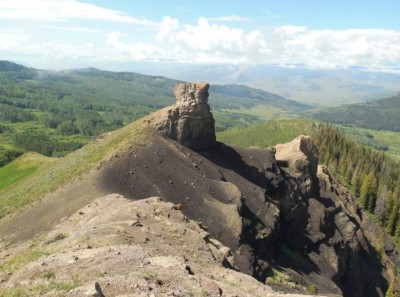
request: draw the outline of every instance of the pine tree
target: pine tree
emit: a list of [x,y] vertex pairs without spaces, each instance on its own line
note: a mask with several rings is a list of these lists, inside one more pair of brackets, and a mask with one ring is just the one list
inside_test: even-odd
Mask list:
[[374,214],[378,216],[382,223],[384,220],[384,216],[386,209],[385,199],[387,192],[387,188],[386,184],[384,184],[380,183],[377,193],[377,198],[376,207],[374,211]]
[[386,230],[390,235],[394,235],[399,213],[399,205],[398,192],[393,194],[393,206],[391,210],[390,208],[390,213],[387,224],[386,229]]
[[366,210],[373,211],[374,207],[375,207],[376,197],[376,189],[377,185],[376,183],[376,179],[373,173],[372,171],[371,173],[366,176],[363,181],[360,191],[360,200]]
[[394,203],[393,195],[391,191],[388,191],[385,196],[384,208],[385,210],[383,214],[382,215],[382,219],[384,226],[388,226],[388,223],[389,219]]

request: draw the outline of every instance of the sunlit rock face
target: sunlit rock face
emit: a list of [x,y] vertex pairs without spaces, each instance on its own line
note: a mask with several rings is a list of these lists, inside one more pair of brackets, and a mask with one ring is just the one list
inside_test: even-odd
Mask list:
[[211,147],[216,143],[215,128],[214,120],[208,104],[208,94],[209,84],[202,82],[200,83],[185,83],[177,84],[174,91],[176,98],[176,103],[172,106],[164,110],[164,114],[156,121],[155,126],[156,131],[194,150],[202,150]]

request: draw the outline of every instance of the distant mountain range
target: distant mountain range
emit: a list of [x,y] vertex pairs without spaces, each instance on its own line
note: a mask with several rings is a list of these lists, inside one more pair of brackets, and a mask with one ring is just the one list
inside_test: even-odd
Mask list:
[[[174,102],[173,87],[175,84],[183,80],[170,79],[162,76],[146,75],[130,72],[115,72],[99,70],[94,68],[89,68],[61,71],[53,71],[30,68],[14,63],[6,61],[0,61],[0,72],[3,73],[1,79],[30,80],[35,80],[37,84],[44,86],[50,84],[55,87],[55,82],[63,85],[63,88],[69,88],[69,91],[83,91],[79,88],[86,88],[94,95],[98,95],[102,97],[106,95],[108,100],[114,100],[141,104],[152,107],[158,108],[165,106]],[[228,108],[249,107],[257,105],[270,105],[277,108],[300,109],[310,108],[309,106],[260,89],[256,89],[243,85],[234,84],[224,85],[211,84],[210,91],[210,104],[222,108]],[[211,82],[211,78],[204,77],[201,81]],[[115,93],[114,87],[118,87],[118,94]],[[124,84],[117,86],[114,83]]]
[[301,102],[315,104],[323,106],[362,102],[378,98],[388,97],[400,93],[400,71],[395,69],[391,72],[385,72],[373,71],[360,67],[325,69],[313,69],[303,65],[250,65],[246,64],[232,65],[219,64],[207,65],[202,65],[154,63],[126,63],[120,65],[121,69],[130,70],[142,73],[164,75],[175,79],[192,80],[206,80],[213,84],[241,84],[275,93],[287,98]]

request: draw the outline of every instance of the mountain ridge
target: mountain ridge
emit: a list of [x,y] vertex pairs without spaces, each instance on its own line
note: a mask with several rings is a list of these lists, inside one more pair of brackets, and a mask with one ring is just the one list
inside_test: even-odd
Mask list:
[[[171,86],[183,81],[168,78],[164,76],[147,75],[133,72],[117,72],[99,69],[91,67],[74,69],[56,71],[52,70],[46,70],[30,68],[12,62],[4,61],[0,61],[0,71],[31,71],[32,73],[30,78],[34,78],[35,73],[40,76],[40,72],[51,75],[52,74],[57,75],[66,75],[76,73],[91,74],[112,75],[116,76],[120,79],[124,79],[131,80],[136,77],[158,79],[169,81],[168,85]],[[276,94],[259,89],[254,89],[245,85],[235,84],[221,85],[215,84],[217,85],[211,85],[212,94],[210,98],[212,102],[212,96],[215,93],[226,95],[230,94],[236,97],[245,98],[257,99],[260,101],[268,101],[270,95],[272,103],[277,104],[277,100],[282,100],[289,106],[303,108],[310,107],[306,104],[302,104],[296,101],[287,99]],[[46,78],[44,74],[42,80]],[[169,103],[173,103],[173,96],[172,98],[172,102]],[[255,95],[251,93],[255,93]]]

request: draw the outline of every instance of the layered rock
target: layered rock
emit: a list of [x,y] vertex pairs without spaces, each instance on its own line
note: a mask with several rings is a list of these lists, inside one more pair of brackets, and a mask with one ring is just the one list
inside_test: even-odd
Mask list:
[[174,91],[176,98],[176,103],[171,107],[164,109],[162,113],[155,123],[155,128],[159,133],[172,139],[194,150],[202,150],[213,146],[216,142],[214,120],[208,104],[208,94],[209,84],[202,82],[200,83],[185,83],[177,84]]

